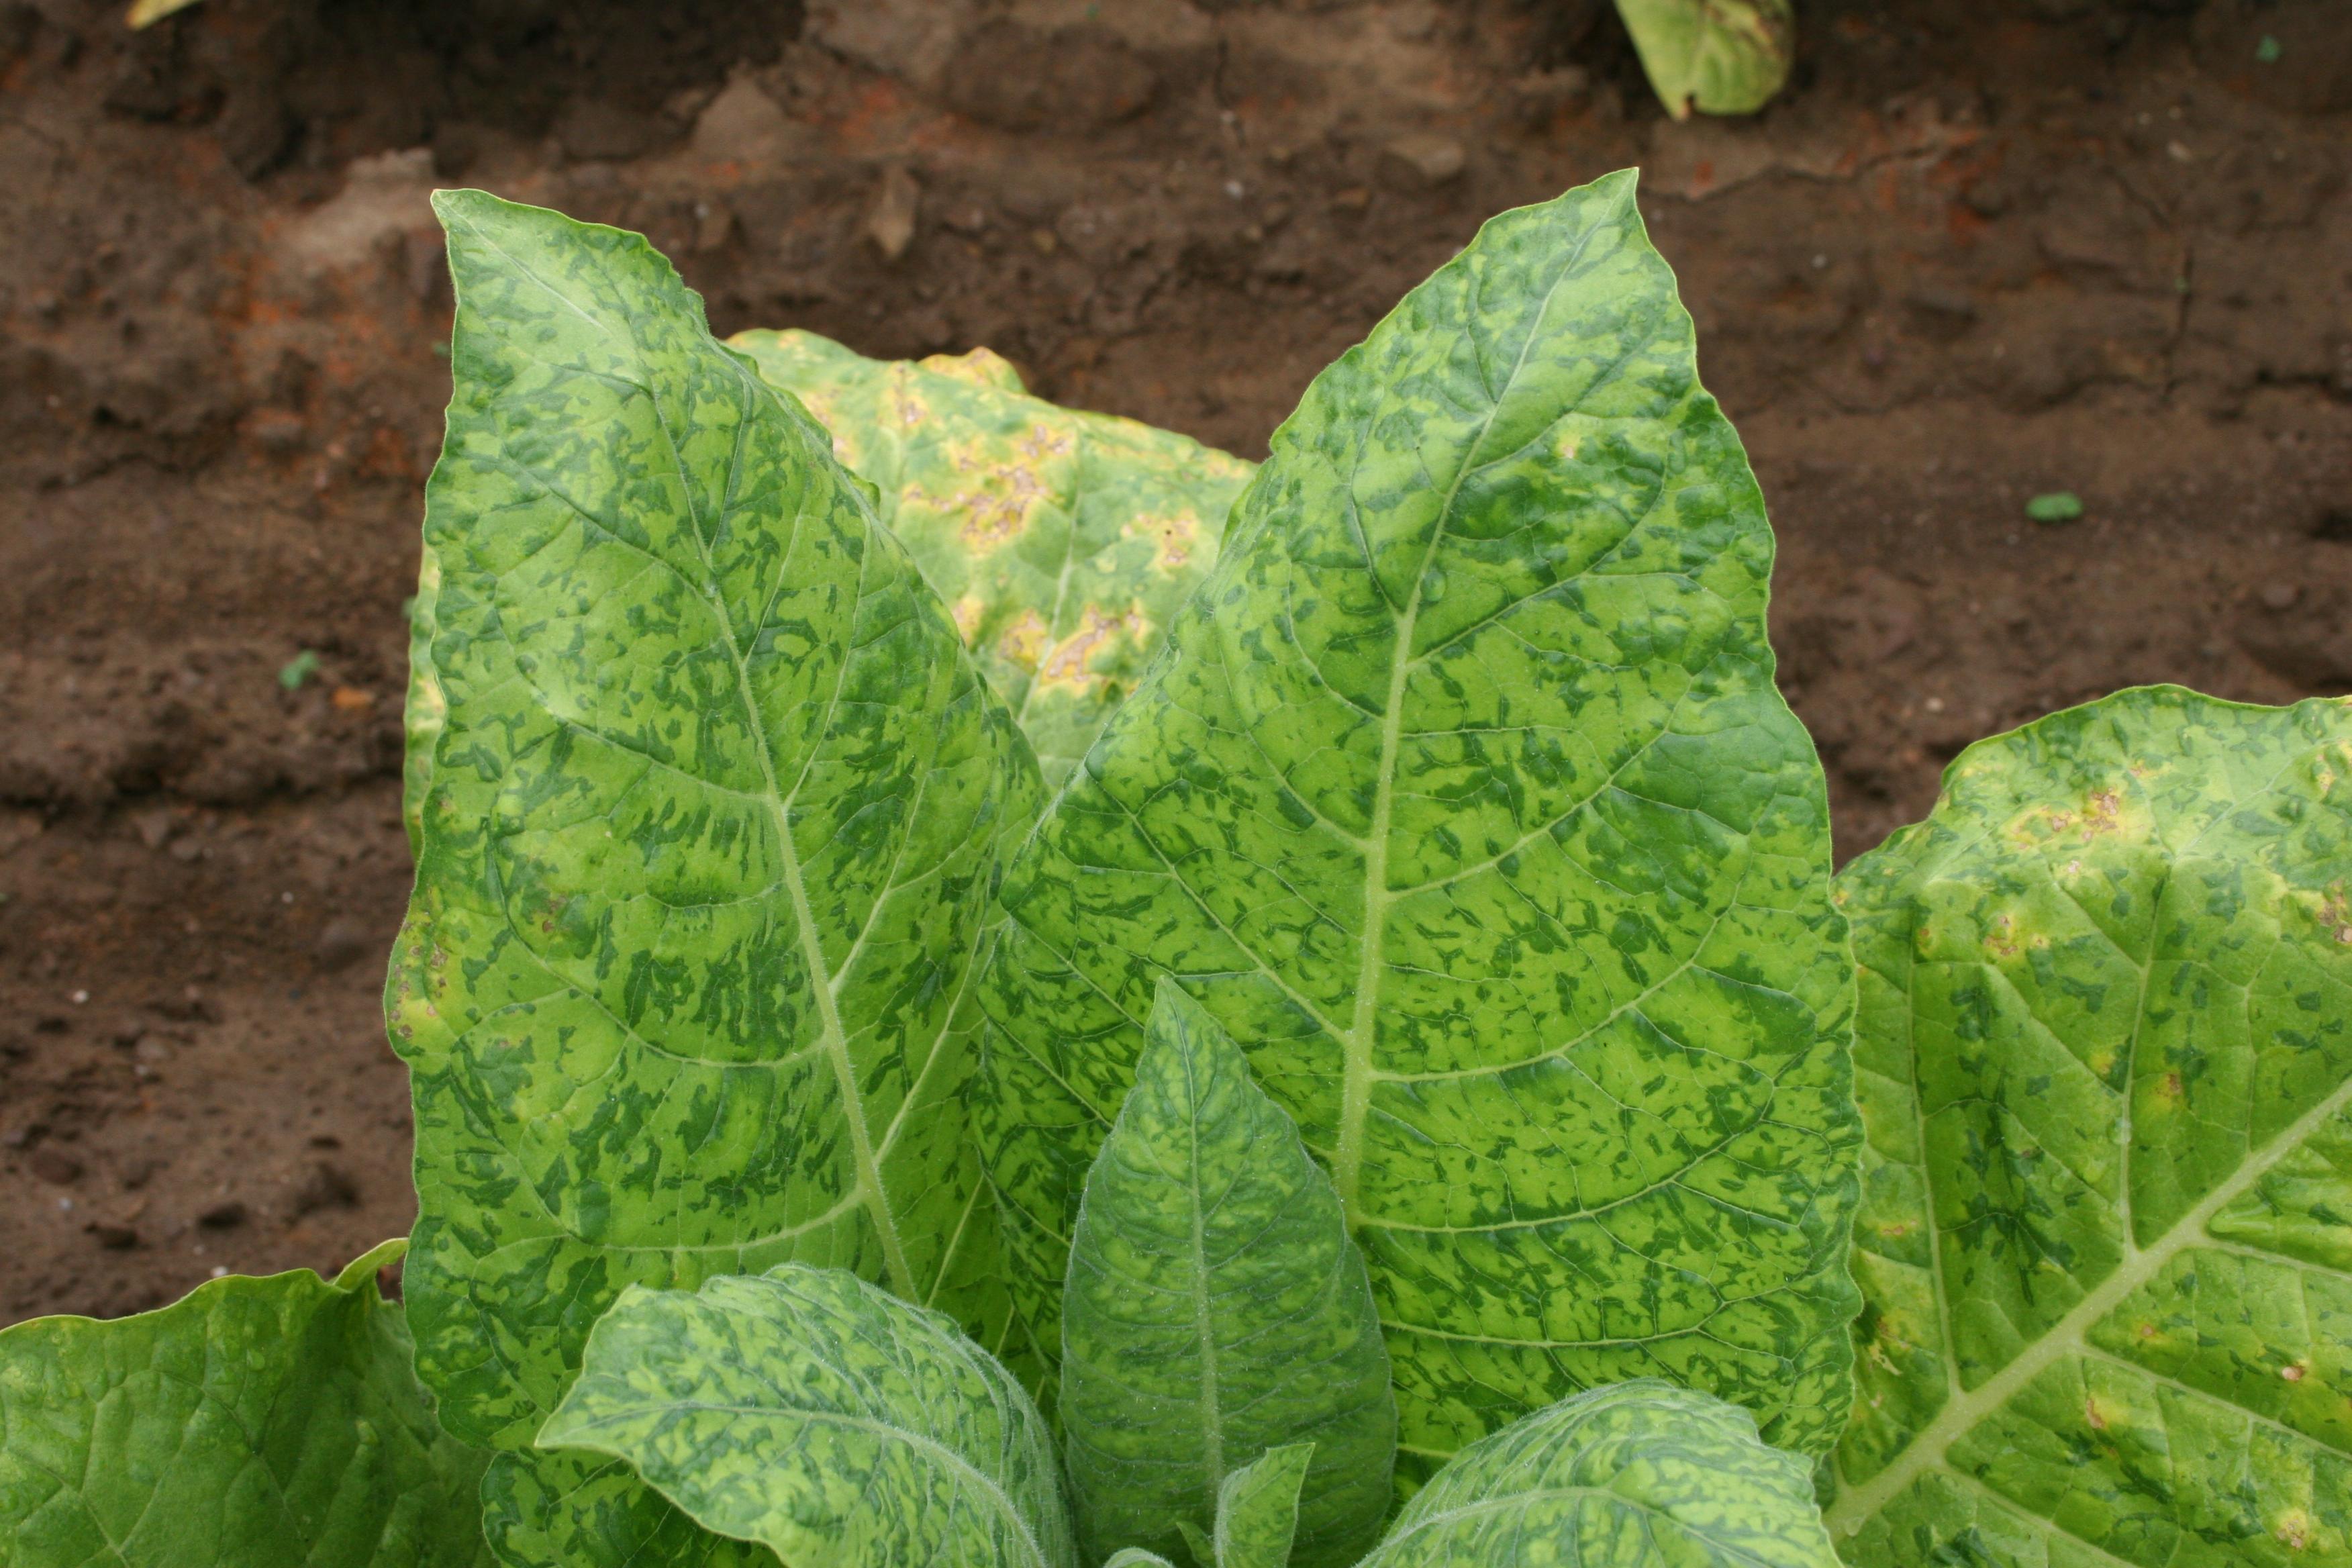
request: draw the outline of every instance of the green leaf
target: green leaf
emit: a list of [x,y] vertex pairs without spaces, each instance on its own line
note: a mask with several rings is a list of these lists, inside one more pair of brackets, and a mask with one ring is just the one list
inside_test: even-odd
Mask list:
[[[1302,1495],[1318,1444],[1307,1441],[1270,1448],[1249,1464],[1227,1474],[1220,1486],[1213,1539],[1213,1568],[1285,1568],[1285,1564],[1321,1560],[1352,1563],[1361,1552],[1352,1550],[1343,1556],[1328,1552],[1295,1559],[1293,1553],[1302,1510]],[[1388,1491],[1385,1464],[1379,1478],[1381,1493]],[[1375,1512],[1372,1524],[1375,1531],[1381,1515]]]
[[1674,118],[1685,119],[1694,108],[1707,114],[1748,114],[1761,109],[1784,85],[1796,52],[1792,0],[1618,0],[1618,6],[1653,88]]
[[1856,1419],[1838,1455],[1832,1535],[1857,1566],[2352,1563],[2352,704],[2341,699],[2263,710],[2156,687],[2122,693],[1970,747],[1952,764],[1933,815],[1851,865],[1840,879],[1864,979],[1856,1060],[1869,1145],[1853,1268],[1865,1294]]
[[1640,224],[1630,173],[1502,216],[1313,384],[1235,511],[1218,563],[1158,660],[1013,863],[1003,894],[1011,920],[982,987],[991,1024],[976,1119],[1005,1214],[1018,1305],[1046,1346],[1081,1177],[1131,1080],[1158,977],[1171,973],[1244,1045],[1256,1077],[1331,1172],[1388,1331],[1408,1483],[1470,1440],[1578,1389],[1655,1373],[1748,1405],[1772,1442],[1817,1454],[1845,1424],[1854,1295],[1845,1269],[1859,1132],[1847,1062],[1852,965],[1833,908],[1823,777],[1806,735],[1773,688],[1764,609],[1772,544],[1759,494],[1730,425],[1696,379],[1691,323]]
[[769,384],[797,397],[832,433],[840,460],[877,489],[880,515],[913,555],[1035,749],[1048,785],[1058,788],[1160,643],[1171,621],[1213,563],[1227,511],[1255,468],[1190,439],[1119,417],[1064,409],[1026,394],[1012,366],[985,349],[911,363],[873,362],[812,332],[760,331],[738,334],[730,344],[749,354]]
[[1759,1440],[1749,1414],[1709,1397],[1653,1380],[1591,1391],[1555,1405],[1464,1449],[1407,1504],[1383,1543],[1363,1561],[1362,1568],[1817,1568],[1837,1563],[1814,1504],[1808,1464]]
[[851,1268],[1010,1344],[994,1228],[962,1113],[978,1015],[971,984],[991,929],[999,845],[1026,828],[1040,788],[1025,742],[963,653],[950,621],[815,424],[708,335],[699,301],[641,238],[467,191],[439,195],[458,300],[447,441],[427,492],[432,673],[445,697],[415,888],[387,988],[388,1024],[414,1081],[420,1216],[406,1280],[419,1367],[453,1433],[492,1447],[526,1445],[567,1385],[592,1323],[628,1283],[677,1287],[795,1258]]
[[502,1452],[494,1455],[480,1486],[484,1530],[499,1564],[510,1568],[775,1568],[775,1555],[763,1546],[710,1533],[643,1482],[626,1462],[586,1451]]
[[630,1288],[593,1330],[582,1373],[539,1437],[542,1447],[585,1448],[627,1459],[650,1484],[712,1531],[766,1545],[795,1568],[940,1564],[940,1568],[1075,1568],[1074,1550],[1049,1432],[1015,1379],[943,1316],[910,1306],[843,1271],[783,1264],[763,1277],[712,1279],[696,1293]]
[[1219,1500],[1230,1479],[1269,1449],[1311,1438],[1315,1472],[1291,1489],[1300,1525],[1300,1565],[1352,1563],[1375,1537],[1389,1504],[1397,1423],[1388,1361],[1360,1254],[1348,1237],[1336,1193],[1301,1144],[1295,1124],[1253,1083],[1246,1060],[1223,1028],[1171,981],[1161,980],[1134,1086],[1087,1180],[1066,1287],[1060,1408],[1082,1540],[1090,1557],[1137,1543],[1173,1553],[1185,1526],[1224,1529]]
[[374,1269],[397,1255],[398,1243],[364,1255],[332,1283],[310,1271],[214,1279],[165,1309],[108,1321],[73,1317],[41,1318],[0,1330],[0,1560],[14,1568],[446,1568],[486,1562],[474,1491],[486,1457],[445,1437],[414,1374],[401,1309],[380,1297]]

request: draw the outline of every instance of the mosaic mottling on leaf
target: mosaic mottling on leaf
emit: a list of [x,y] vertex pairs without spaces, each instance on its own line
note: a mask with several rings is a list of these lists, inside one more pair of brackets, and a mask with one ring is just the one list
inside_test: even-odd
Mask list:
[[1360,1256],[1348,1237],[1337,1196],[1286,1117],[1252,1081],[1244,1057],[1215,1022],[1172,982],[1161,983],[1137,1079],[1087,1180],[1066,1287],[1060,1412],[1081,1536],[1091,1558],[1130,1545],[1176,1554],[1190,1531],[1224,1530],[1221,1495],[1234,1474],[1272,1449],[1305,1443],[1315,1451],[1290,1484],[1281,1560],[1288,1558],[1296,1523],[1297,1568],[1346,1568],[1370,1545],[1389,1506],[1397,1422],[1387,1356]]
[[730,340],[772,384],[797,396],[834,434],[837,456],[877,489],[881,514],[954,612],[957,626],[1034,746],[1048,785],[1058,786],[1139,677],[1174,616],[1213,563],[1225,514],[1255,467],[1180,436],[1109,416],[1063,409],[1025,394],[1013,367],[985,349],[911,363],[870,361],[812,332],[748,331]]
[[[845,1267],[947,1311],[1016,1359],[993,1216],[964,1128],[977,1010],[971,983],[990,936],[1000,846],[1024,832],[1042,794],[1029,751],[917,571],[813,420],[709,335],[699,302],[642,238],[469,191],[441,193],[457,304],[447,443],[428,489],[425,542],[437,566],[428,663],[447,703],[421,818],[419,874],[387,985],[388,1026],[413,1078],[420,1215],[405,1282],[420,1369],[450,1430],[485,1446],[521,1448],[568,1384],[595,1317],[631,1283],[677,1288],[795,1258]],[[565,1496],[562,1477],[528,1488],[508,1472],[515,1495]]]
[[1234,514],[1218,562],[1140,689],[1121,707],[1005,878],[1006,930],[982,989],[990,1021],[977,1122],[1015,1258],[1016,1304],[1043,1344],[1057,1342],[1055,1296],[1084,1175],[1132,1080],[1157,984],[1171,974],[1221,1023],[1330,1173],[1365,1258],[1394,1365],[1407,1485],[1470,1441],[1579,1389],[1653,1374],[1721,1394],[1755,1411],[1769,1441],[1819,1454],[1845,1425],[1854,1296],[1846,1268],[1858,1135],[1847,1057],[1853,979],[1842,921],[1832,907],[1825,785],[1810,742],[1774,689],[1764,609],[1772,544],[1760,496],[1729,423],[1696,380],[1691,323],[1639,222],[1631,175],[1503,216],[1313,384]]
[[696,1293],[629,1288],[592,1333],[581,1375],[541,1435],[541,1446],[615,1455],[708,1530],[769,1547],[784,1563],[871,1568],[1076,1568],[1057,1461],[1045,1423],[1013,1378],[944,1317],[909,1305],[840,1270],[784,1264],[762,1277],[710,1279]]
[[1854,1568],[2088,1568],[2352,1563],[2352,946],[2337,924],[2352,874],[2352,702],[2339,698],[2263,710],[2155,687],[2121,693],[1972,746],[1953,763],[1932,816],[1849,866],[1838,880],[1863,976],[1855,1063],[1868,1139],[1853,1268],[1862,1288],[1856,1416],[1838,1455],[1832,1535]]
[[1361,1568],[1833,1568],[1837,1562],[1820,1520],[1807,1463],[1761,1442],[1748,1413],[1707,1396],[1655,1381],[1637,1381],[1576,1395],[1465,1448],[1407,1504],[1381,1545],[1362,1561]]

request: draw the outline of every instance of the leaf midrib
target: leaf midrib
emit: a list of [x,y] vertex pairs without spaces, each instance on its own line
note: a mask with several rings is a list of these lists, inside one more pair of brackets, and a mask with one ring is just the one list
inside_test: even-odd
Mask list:
[[[790,814],[745,658],[724,605],[703,595],[715,616],[737,679],[738,692],[765,786],[762,795],[773,820],[782,879],[793,908],[798,940],[819,1017],[821,1044],[835,1074],[849,1133],[856,1177],[879,1238],[893,1292],[909,1300],[919,1294],[879,1172],[859,1088],[831,982],[833,972],[824,961],[793,839]],[[682,454],[657,398],[648,398],[672,454],[692,535],[709,583],[717,581]],[[731,359],[728,362],[744,395],[728,473],[726,507],[731,507],[741,468],[741,447],[763,384]],[[856,599],[862,600],[867,553],[860,552]],[[836,690],[852,652],[845,647],[841,670],[836,672]]]
[[[1397,757],[1402,742],[1403,698],[1415,660],[1411,648],[1430,566],[1448,532],[1456,501],[1507,399],[1541,332],[1554,300],[1580,263],[1598,225],[1579,240],[1530,313],[1528,327],[1510,370],[1493,393],[1476,437],[1467,444],[1435,517],[1392,643],[1373,810],[1365,840],[1364,928],[1353,1014],[1341,1041],[1344,1054],[1342,1089],[1332,1173],[1346,1223],[1352,1228],[1362,1219],[1359,1200],[1364,1131],[1375,1072],[1372,1053],[1390,894],[1387,868]],[[1366,568],[1378,584],[1378,570],[1370,539],[1363,539]]]
[[2148,1247],[2128,1253],[2114,1272],[2089,1292],[2048,1331],[1975,1390],[1948,1399],[1937,1416],[1912,1439],[1898,1458],[1864,1482],[1843,1489],[1824,1515],[1833,1540],[1849,1539],[1922,1474],[1937,1469],[1977,1479],[1948,1464],[1950,1445],[2009,1402],[2021,1388],[2066,1354],[2086,1350],[2085,1332],[2184,1250],[2207,1239],[2204,1230],[2217,1213],[2242,1194],[2283,1159],[2300,1149],[2324,1122],[2352,1102],[2352,1076],[2280,1132]]

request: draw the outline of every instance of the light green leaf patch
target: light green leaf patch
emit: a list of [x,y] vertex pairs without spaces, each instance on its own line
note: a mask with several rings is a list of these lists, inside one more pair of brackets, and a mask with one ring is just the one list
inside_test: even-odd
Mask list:
[[1833,1568],[1836,1562],[1813,1500],[1809,1465],[1797,1457],[1764,1445],[1748,1413],[1705,1395],[1644,1380],[1576,1395],[1465,1448],[1415,1496],[1361,1568]]
[[[1284,1568],[1290,1561],[1297,1521],[1300,1489],[1307,1478],[1315,1445],[1307,1442],[1272,1448],[1249,1464],[1226,1474],[1219,1491],[1213,1536],[1203,1532],[1190,1518],[1181,1521],[1180,1530],[1197,1568]],[[1142,1547],[1124,1547],[1106,1560],[1105,1568],[1174,1568],[1168,1558]]]
[[708,334],[700,303],[642,238],[468,191],[440,194],[457,301],[447,443],[426,492],[431,668],[446,706],[421,821],[423,856],[386,994],[391,1037],[413,1071],[420,1215],[406,1279],[419,1367],[452,1431],[489,1446],[527,1445],[568,1384],[591,1325],[628,1284],[679,1288],[794,1258],[850,1268],[1005,1342],[1004,1272],[962,1111],[977,1015],[969,983],[990,931],[999,844],[1026,828],[1040,792],[1033,758],[917,571],[813,421]]
[[593,1331],[582,1373],[539,1437],[542,1447],[583,1448],[625,1458],[656,1489],[711,1531],[766,1545],[793,1568],[1074,1568],[1076,1563],[1049,1432],[1018,1382],[943,1316],[910,1306],[843,1271],[784,1264],[762,1277],[709,1279],[696,1293],[629,1289]]
[[1831,879],[1824,784],[1810,742],[1774,689],[1764,614],[1772,546],[1760,496],[1729,424],[1696,378],[1692,329],[1622,174],[1500,217],[1312,385],[1236,510],[1216,568],[1005,878],[1006,930],[982,988],[991,1025],[977,1121],[1015,1255],[1019,1310],[1055,1345],[1054,1298],[1086,1171],[1132,1081],[1159,977],[1172,974],[1248,1052],[1255,1075],[1328,1170],[1366,1263],[1393,1364],[1407,1485],[1473,1439],[1580,1388],[1658,1374],[1754,1409],[1769,1441],[1818,1454],[1844,1426],[1854,1297],[1845,1268],[1858,1133],[1846,1054],[1853,979]]
[[1618,0],[1618,7],[1654,90],[1674,119],[1685,119],[1694,109],[1707,114],[1748,114],[1761,109],[1784,85],[1795,54],[1795,22],[1791,0]]
[[[1317,1443],[1293,1443],[1269,1449],[1249,1464],[1227,1474],[1220,1487],[1213,1536],[1204,1554],[1196,1532],[1187,1532],[1198,1560],[1208,1568],[1282,1568],[1316,1559],[1293,1555],[1300,1520],[1303,1487],[1308,1482]],[[1322,1552],[1316,1557],[1352,1563],[1356,1555]]]
[[1183,437],[1115,416],[1065,409],[1028,395],[1010,364],[985,349],[912,362],[874,362],[812,332],[757,331],[730,338],[772,384],[797,397],[832,433],[840,460],[877,489],[881,518],[909,550],[1036,751],[1048,786],[1058,787],[1163,640],[1168,626],[1214,560],[1226,513],[1255,467]]
[[499,1452],[492,1458],[480,1487],[484,1531],[502,1568],[775,1568],[775,1555],[762,1545],[710,1533],[644,1483],[625,1461],[585,1450]]
[[14,1568],[452,1568],[486,1562],[474,1490],[486,1457],[444,1436],[410,1365],[410,1343],[400,1307],[380,1297],[374,1272],[399,1254],[396,1241],[362,1257],[331,1283],[309,1271],[215,1279],[168,1308],[108,1321],[66,1316],[32,1320],[0,1331],[0,1560]]
[[[1133,1544],[1173,1553],[1189,1532],[1225,1534],[1238,1474],[1275,1447],[1288,1456],[1237,1496],[1252,1500],[1295,1465],[1304,1479],[1292,1478],[1276,1566],[1287,1558],[1295,1522],[1300,1568],[1352,1563],[1376,1535],[1390,1501],[1396,1425],[1389,1363],[1360,1255],[1347,1235],[1336,1193],[1302,1145],[1294,1123],[1253,1083],[1244,1056],[1212,1017],[1171,981],[1161,982],[1134,1087],[1087,1179],[1066,1284],[1060,1408],[1082,1539],[1091,1558]],[[1245,1522],[1251,1540],[1266,1537],[1270,1524]]]
[[1832,1535],[1855,1568],[1918,1568],[1962,1560],[1993,1568],[2352,1564],[2352,705],[2340,698],[2263,710],[2158,687],[2122,693],[1969,747],[1952,765],[1933,815],[1850,866],[1840,879],[1864,979],[1856,1058],[1869,1146],[1853,1267],[1864,1289],[1856,1419],[1838,1455]]

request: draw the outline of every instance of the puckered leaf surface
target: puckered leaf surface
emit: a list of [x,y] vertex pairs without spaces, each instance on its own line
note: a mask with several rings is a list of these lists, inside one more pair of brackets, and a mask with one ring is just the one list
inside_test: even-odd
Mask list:
[[1018,1304],[1046,1345],[1082,1177],[1130,1083],[1159,976],[1172,973],[1229,1031],[1330,1173],[1367,1263],[1393,1363],[1408,1480],[1475,1437],[1580,1388],[1657,1373],[1753,1408],[1771,1441],[1818,1453],[1844,1426],[1854,1297],[1845,1264],[1859,1135],[1847,1058],[1853,975],[1830,880],[1824,783],[1809,741],[1773,688],[1764,612],[1772,544],[1759,494],[1730,425],[1696,378],[1691,323],[1643,231],[1627,174],[1502,216],[1312,385],[1234,515],[1217,566],[1006,877],[1007,927],[982,990],[991,1021],[978,1123],[1015,1254]]
[[1465,1448],[1412,1499],[1362,1568],[1834,1568],[1836,1561],[1821,1521],[1805,1461],[1761,1443],[1748,1412],[1688,1390],[1643,1380],[1576,1395]]
[[501,1568],[775,1568],[776,1557],[767,1547],[711,1533],[645,1484],[625,1460],[586,1450],[502,1452],[493,1456],[480,1487],[484,1530]]
[[362,1257],[331,1283],[309,1271],[215,1279],[168,1308],[109,1321],[70,1317],[40,1318],[0,1331],[0,1562],[18,1568],[459,1568],[487,1562],[475,1492],[486,1456],[446,1437],[413,1371],[402,1310],[379,1295],[374,1272],[397,1251],[394,1243]]
[[627,1283],[680,1287],[795,1258],[850,1268],[995,1335],[1006,1321],[993,1228],[961,1112],[976,1015],[969,983],[987,931],[999,845],[1033,816],[1039,784],[1024,742],[971,664],[948,618],[815,424],[708,335],[699,302],[641,238],[467,191],[436,198],[449,234],[457,306],[448,438],[427,494],[426,544],[437,565],[430,665],[447,709],[423,816],[419,876],[388,985],[389,1026],[414,1075],[420,1217],[406,1280],[421,1370],[454,1433],[500,1447],[526,1445],[569,1381],[591,1324]]
[[[1396,1425],[1389,1362],[1360,1252],[1348,1237],[1336,1194],[1300,1142],[1294,1124],[1253,1082],[1243,1053],[1198,1004],[1163,979],[1136,1080],[1086,1185],[1065,1295],[1061,1413],[1082,1541],[1091,1560],[1129,1545],[1177,1553],[1184,1529],[1225,1531],[1220,1499],[1230,1478],[1272,1447],[1311,1446],[1312,1471],[1289,1482],[1300,1566],[1352,1563],[1371,1542],[1389,1506]],[[1291,1520],[1285,1519],[1276,1568],[1290,1554]]]
[[697,1292],[629,1289],[592,1333],[583,1372],[539,1437],[546,1447],[583,1447],[625,1458],[646,1480],[711,1531],[763,1544],[797,1568],[1074,1568],[1076,1563],[1052,1441],[1042,1417],[1014,1378],[941,1315],[913,1307],[843,1271],[784,1264],[762,1277],[712,1279]]
[[1870,1144],[1854,1268],[1865,1292],[1855,1422],[1840,1451],[1832,1535],[1855,1568],[1969,1563],[1989,1568],[2187,1568],[2352,1563],[2352,707],[2343,699],[2260,710],[2163,687],[2123,693],[1974,745],[1953,763],[1934,814],[1850,866],[1840,879],[1863,974],[1856,1062]]
[[1791,0],[1618,0],[1618,6],[1654,89],[1675,119],[1685,118],[1693,109],[1710,114],[1747,114],[1761,109],[1784,85],[1795,56],[1795,21]]
[[754,331],[730,338],[771,384],[796,396],[832,433],[840,460],[878,489],[880,517],[908,547],[1036,751],[1048,786],[1058,787],[1161,642],[1173,617],[1213,562],[1228,510],[1255,467],[1183,437],[1119,417],[1061,408],[1027,394],[1009,363],[984,349],[912,363],[871,361],[812,332]]

